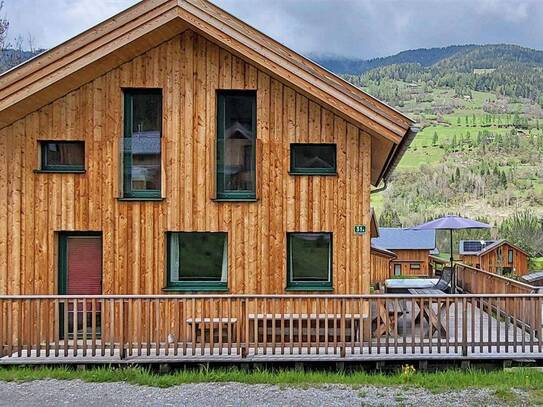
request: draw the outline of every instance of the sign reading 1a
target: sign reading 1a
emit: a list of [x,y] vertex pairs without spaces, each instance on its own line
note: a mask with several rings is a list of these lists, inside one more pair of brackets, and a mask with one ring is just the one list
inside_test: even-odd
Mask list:
[[354,234],[357,235],[364,235],[366,232],[366,226],[364,225],[355,225],[354,228]]

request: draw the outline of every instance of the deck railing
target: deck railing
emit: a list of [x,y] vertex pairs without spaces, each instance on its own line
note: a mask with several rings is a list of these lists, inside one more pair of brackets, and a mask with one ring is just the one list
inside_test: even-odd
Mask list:
[[197,361],[350,360],[365,360],[391,358],[413,358],[512,357],[542,354],[541,315],[542,295],[481,294],[471,295],[412,296],[408,295],[313,295],[309,296],[275,295],[91,296],[0,296],[0,363],[51,363]]
[[[538,292],[538,288],[522,282],[493,273],[488,272],[477,268],[461,264],[456,265],[456,272],[458,284],[466,292],[471,294],[490,293],[515,295],[524,294],[531,295]],[[524,300],[516,301],[512,301],[506,297],[493,302],[491,300],[480,305],[486,307],[493,312],[500,312],[501,315],[512,315],[519,323],[528,328],[541,325],[541,304],[536,301],[528,301]]]

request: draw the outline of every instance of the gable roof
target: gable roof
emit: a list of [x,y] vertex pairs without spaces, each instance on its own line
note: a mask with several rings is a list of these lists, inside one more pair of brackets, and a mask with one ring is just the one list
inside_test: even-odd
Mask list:
[[379,228],[380,236],[372,239],[372,244],[378,247],[385,248],[389,250],[433,250],[436,246],[435,242],[436,240],[435,230],[420,230],[404,228],[383,228]]
[[376,246],[372,243],[370,247],[370,252],[373,254],[375,254],[390,258],[396,258],[397,256],[395,253],[386,249]]
[[523,253],[528,256],[530,255],[524,250],[518,246],[511,243],[504,239],[501,239],[487,246],[481,250],[478,254],[478,255],[482,256],[503,245],[506,244]]
[[392,171],[416,132],[413,121],[396,110],[246,24],[206,0],[145,0],[56,47],[7,72],[0,76],[0,129],[12,123],[140,54],[188,29],[193,30],[245,60],[254,64],[274,77],[279,77],[310,98],[327,106],[334,112],[372,136],[372,183],[376,185]]

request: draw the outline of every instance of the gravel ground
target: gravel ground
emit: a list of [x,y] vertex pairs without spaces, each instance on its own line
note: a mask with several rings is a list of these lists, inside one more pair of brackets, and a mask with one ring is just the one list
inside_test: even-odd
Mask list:
[[50,406],[128,406],[132,407],[145,406],[187,406],[208,407],[248,406],[252,407],[277,406],[387,406],[391,405],[410,406],[495,406],[504,404],[494,396],[494,392],[485,390],[467,390],[434,394],[421,389],[388,388],[367,386],[356,388],[334,385],[304,388],[281,387],[270,385],[248,385],[235,383],[219,384],[188,384],[165,389],[131,385],[124,383],[85,383],[78,380],[68,381],[44,380],[22,383],[0,382],[0,405],[16,407],[23,406],[35,407]]

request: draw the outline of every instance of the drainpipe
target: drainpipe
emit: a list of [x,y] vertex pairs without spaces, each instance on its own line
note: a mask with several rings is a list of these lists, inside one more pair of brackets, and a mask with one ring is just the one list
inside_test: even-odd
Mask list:
[[370,195],[376,193],[381,192],[387,189],[388,185],[388,180],[386,179],[384,179],[382,184],[383,185],[370,191]]

